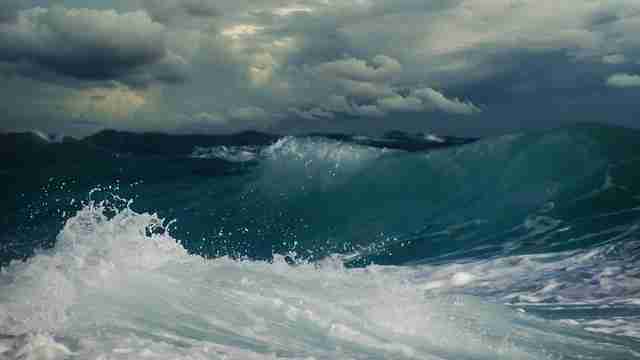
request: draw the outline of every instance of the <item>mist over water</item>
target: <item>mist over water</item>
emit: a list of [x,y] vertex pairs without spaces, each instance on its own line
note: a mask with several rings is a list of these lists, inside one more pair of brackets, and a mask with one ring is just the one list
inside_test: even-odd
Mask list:
[[372,139],[324,137],[283,137],[256,144],[193,144],[172,154],[123,150],[113,139],[42,144],[44,150],[67,156],[67,162],[43,163],[44,152],[25,153],[25,166],[4,166],[0,178],[5,185],[0,253],[3,265],[0,285],[0,359],[126,359],[153,358],[230,359],[631,359],[640,357],[640,195],[637,150],[640,146],[640,134],[626,129],[582,125],[542,133],[509,135],[427,151],[406,151],[412,139],[397,140],[401,146],[381,146]]

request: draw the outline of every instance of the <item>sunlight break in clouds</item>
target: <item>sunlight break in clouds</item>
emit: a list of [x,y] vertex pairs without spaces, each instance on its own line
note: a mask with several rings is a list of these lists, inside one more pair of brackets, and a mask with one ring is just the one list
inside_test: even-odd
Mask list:
[[264,30],[264,27],[248,24],[238,24],[240,25],[235,25],[225,29],[222,32],[223,35],[236,39],[246,36],[254,35],[263,30]]

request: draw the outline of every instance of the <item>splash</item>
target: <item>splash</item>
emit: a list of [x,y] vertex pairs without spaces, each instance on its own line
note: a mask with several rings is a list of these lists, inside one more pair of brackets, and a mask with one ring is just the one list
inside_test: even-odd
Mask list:
[[[301,262],[292,267],[281,255],[269,262],[232,260],[228,258],[209,260],[188,253],[170,233],[170,223],[153,214],[135,212],[130,205],[114,207],[106,203],[90,202],[66,222],[53,249],[40,253],[24,262],[14,262],[2,270],[0,281],[0,330],[4,335],[0,349],[4,357],[31,359],[95,358],[136,359],[147,357],[162,359],[180,358],[261,359],[325,359],[344,358],[365,359],[540,359],[573,358],[576,353],[593,358],[630,358],[631,350],[623,344],[600,339],[596,342],[591,335],[467,295],[424,292],[429,281],[418,282],[414,268],[370,266],[362,269],[346,269],[330,258],[317,263]],[[461,287],[476,281],[469,271],[452,276],[450,287]]]

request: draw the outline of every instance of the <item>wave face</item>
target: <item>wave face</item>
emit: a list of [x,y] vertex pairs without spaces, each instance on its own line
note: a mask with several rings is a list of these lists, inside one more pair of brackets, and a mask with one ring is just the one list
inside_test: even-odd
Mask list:
[[[83,141],[43,145],[43,153],[27,152],[33,166],[5,166],[0,172],[6,190],[0,234],[0,347],[0,358],[152,358],[421,359],[631,359],[640,357],[640,169],[640,133],[626,129],[581,125],[543,133],[511,135],[469,143],[461,141],[436,151],[407,151],[405,144],[390,149],[339,136],[282,137],[266,143],[192,144],[191,152],[182,150],[173,155],[112,151],[104,141],[99,148]],[[38,159],[48,153],[69,160],[44,165]]]

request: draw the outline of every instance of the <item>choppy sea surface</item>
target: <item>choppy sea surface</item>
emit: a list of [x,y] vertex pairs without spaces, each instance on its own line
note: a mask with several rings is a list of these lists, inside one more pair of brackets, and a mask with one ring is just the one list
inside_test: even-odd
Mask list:
[[590,124],[582,124],[544,132],[516,134],[484,139],[466,139],[395,133],[379,138],[337,134],[285,137],[254,133],[215,137],[103,132],[82,140],[54,139],[38,134],[0,134],[0,330],[0,359],[640,359],[640,131]]

